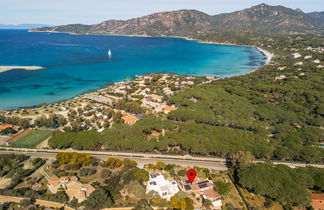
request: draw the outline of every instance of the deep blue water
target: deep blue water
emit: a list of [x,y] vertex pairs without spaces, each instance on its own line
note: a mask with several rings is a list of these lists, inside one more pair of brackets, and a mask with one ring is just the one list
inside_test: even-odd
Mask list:
[[[242,74],[264,64],[265,58],[263,54],[254,47],[238,46],[228,46],[204,44],[179,38],[152,38],[117,36],[89,35],[75,35],[55,33],[30,33],[24,30],[0,30],[0,65],[28,66],[33,65],[45,67],[45,70],[32,71],[16,70],[0,73],[0,109],[4,109],[36,105],[70,98],[87,91],[98,88],[111,82],[118,81],[137,75],[153,72],[168,72],[172,73],[199,76],[208,76],[227,77]],[[108,48],[113,52],[110,60],[107,54]]]

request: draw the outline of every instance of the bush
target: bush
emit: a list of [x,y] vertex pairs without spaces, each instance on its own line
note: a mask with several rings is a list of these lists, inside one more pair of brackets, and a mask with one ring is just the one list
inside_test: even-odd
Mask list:
[[111,171],[107,169],[103,169],[100,174],[100,177],[103,179],[105,179],[111,176],[112,172]]
[[220,181],[215,181],[217,182],[214,182],[216,190],[217,191],[222,195],[224,196],[228,194],[231,190],[231,188],[230,184]]
[[90,168],[83,168],[79,171],[79,175],[82,176],[89,176],[95,174],[97,172],[96,169]]
[[186,175],[186,171],[184,170],[179,170],[177,174],[179,175],[177,176],[185,176]]

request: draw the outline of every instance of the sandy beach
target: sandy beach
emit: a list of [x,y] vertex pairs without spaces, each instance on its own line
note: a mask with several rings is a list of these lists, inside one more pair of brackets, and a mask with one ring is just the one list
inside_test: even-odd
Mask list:
[[274,55],[274,54],[266,50],[259,47],[256,47],[257,49],[263,53],[266,57],[267,58],[266,61],[265,65],[269,64],[270,63],[272,58]]
[[39,70],[43,69],[43,67],[37,66],[0,66],[0,73],[1,73],[12,70],[16,69],[27,70]]

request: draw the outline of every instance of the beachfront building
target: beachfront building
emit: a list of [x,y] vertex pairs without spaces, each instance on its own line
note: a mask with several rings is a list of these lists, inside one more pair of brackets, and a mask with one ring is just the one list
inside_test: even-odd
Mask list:
[[79,203],[83,201],[96,189],[89,184],[83,184],[79,182],[77,177],[75,176],[70,176],[72,177],[66,176],[60,177],[60,178],[54,175],[48,179],[48,188],[52,193],[56,193],[60,190],[65,190],[66,194],[68,195],[70,200],[75,199],[77,199]]
[[218,192],[214,190],[214,185],[212,181],[207,179],[204,180],[197,177],[196,178],[191,184],[190,182],[187,178],[183,178],[180,182],[179,185],[180,187],[184,192],[198,194],[203,198],[201,199],[207,199],[211,201],[213,206],[213,209],[221,209],[222,203],[221,196]]
[[173,180],[172,181],[168,180],[167,181],[161,173],[158,173],[150,175],[146,190],[146,193],[149,193],[151,191],[159,192],[157,193],[164,199],[170,200],[170,198],[174,195],[179,192],[179,190],[177,182]]

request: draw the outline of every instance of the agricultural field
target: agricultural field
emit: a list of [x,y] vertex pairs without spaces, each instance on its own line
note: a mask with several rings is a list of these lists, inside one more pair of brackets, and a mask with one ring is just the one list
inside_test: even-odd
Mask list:
[[31,148],[33,148],[52,135],[54,131],[52,130],[34,130],[29,133],[14,143],[12,145],[16,147]]

